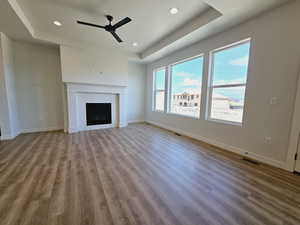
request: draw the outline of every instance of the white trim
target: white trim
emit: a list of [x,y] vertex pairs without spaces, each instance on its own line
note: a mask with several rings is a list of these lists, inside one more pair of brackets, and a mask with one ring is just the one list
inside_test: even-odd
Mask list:
[[147,123],[172,131],[191,138],[213,145],[222,149],[226,151],[229,151],[237,154],[242,156],[246,156],[250,158],[254,159],[258,161],[272,166],[286,170],[287,170],[285,162],[279,161],[262,156],[255,153],[250,152],[240,148],[233,146],[214,140],[198,135],[196,135],[193,133],[187,132],[181,129],[174,128],[170,126],[159,123],[153,122],[155,121],[146,120]]
[[253,38],[249,37],[240,41],[229,44],[228,45],[217,48],[211,51],[210,50],[210,54],[217,52],[222,51],[226,49],[227,49],[237,46],[242,45],[248,42],[251,42],[251,39]]
[[217,85],[213,85],[210,87],[215,88],[225,88],[240,87],[245,86],[246,88],[246,83],[240,83],[238,84],[231,84]]
[[62,126],[54,126],[54,127],[38,128],[28,128],[22,129],[21,133],[28,133],[43,132],[53,131],[64,130],[64,127]]
[[187,115],[176,113],[170,111],[170,112],[165,113],[168,115],[168,114],[171,115],[182,117],[193,119],[198,120],[200,120],[200,115],[198,116],[193,116]]
[[136,120],[132,120],[128,121],[128,124],[140,123],[144,123],[146,121],[143,119],[138,119]]
[[54,126],[56,127],[39,128],[26,128],[22,129],[15,135],[10,135],[2,134],[1,138],[0,139],[1,140],[12,140],[21,134],[31,133],[44,132],[55,131],[62,130],[62,131],[64,130],[63,126],[56,126],[58,127]]
[[299,145],[300,131],[300,85],[300,76],[298,76],[298,82],[296,95],[294,103],[294,110],[293,114],[291,127],[289,140],[289,144],[286,162],[286,169],[294,173],[296,165],[295,155],[296,153],[300,154],[300,152],[298,152]]
[[119,100],[115,102],[118,104],[117,127],[123,127],[127,126],[126,98],[127,94],[127,89],[125,86],[105,85],[94,85],[74,83],[66,83],[67,93],[68,117],[68,133],[73,133],[77,132],[81,129],[78,123],[78,99],[81,94],[107,94],[116,95]]
[[[165,112],[166,96],[166,82],[167,70],[168,66],[164,66],[153,70],[152,79],[153,79],[152,96],[152,111],[160,111]],[[157,89],[156,86],[157,72],[159,72],[160,71],[165,71],[165,75],[164,79],[165,85],[164,89]],[[157,110],[156,107],[156,96],[157,92],[164,92],[164,110]]]
[[153,112],[160,113],[166,113],[162,110],[153,110]]
[[206,54],[202,53],[194,56],[188,57],[183,59],[170,64],[168,65],[171,67],[175,65],[184,63],[185,62],[190,61],[197,58],[202,58],[200,57],[204,58],[204,55]]
[[[16,136],[7,135],[3,135],[3,133],[0,140],[4,140],[3,141],[7,140],[11,140],[15,138]],[[18,135],[17,134],[17,136],[18,136]]]
[[206,119],[208,120],[206,121],[218,123],[222,123],[228,125],[238,126],[243,127],[243,123],[237,122],[226,120],[218,119],[210,117]]

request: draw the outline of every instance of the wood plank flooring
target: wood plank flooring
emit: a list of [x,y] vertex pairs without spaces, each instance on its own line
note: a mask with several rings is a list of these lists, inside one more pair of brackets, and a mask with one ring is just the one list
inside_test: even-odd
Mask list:
[[125,128],[83,132],[70,135],[59,132],[42,133],[21,135],[14,140],[0,143],[0,225],[147,225],[246,225],[279,224],[283,225],[300,224],[300,177],[275,168],[263,165],[256,166],[241,160],[239,156],[226,152],[188,138],[176,136],[170,132],[145,124],[135,124]]

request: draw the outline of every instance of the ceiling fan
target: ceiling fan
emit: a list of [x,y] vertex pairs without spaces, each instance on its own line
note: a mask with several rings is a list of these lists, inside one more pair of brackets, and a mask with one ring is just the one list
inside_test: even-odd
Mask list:
[[109,22],[109,24],[105,26],[97,25],[98,24],[93,24],[81,21],[77,21],[78,24],[80,24],[94,27],[101,28],[108,32],[112,34],[115,39],[119,42],[123,42],[121,38],[117,35],[116,30],[122,26],[132,21],[129,17],[127,17],[120,21],[114,25],[111,24],[113,19],[114,18],[110,15],[106,15],[106,17]]

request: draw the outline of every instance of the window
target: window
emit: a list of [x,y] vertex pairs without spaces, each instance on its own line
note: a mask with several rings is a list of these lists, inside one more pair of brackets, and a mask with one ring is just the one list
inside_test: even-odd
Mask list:
[[[171,91],[169,112],[177,114],[199,118],[200,114],[201,89],[203,69],[203,57],[201,56],[178,63],[170,66],[171,75],[170,79]],[[184,100],[183,104],[181,99],[185,99]]]
[[155,71],[154,76],[154,110],[157,111],[164,111],[165,97],[165,86],[166,70],[164,67],[163,69],[159,69]]
[[242,123],[243,117],[244,101],[247,77],[250,47],[250,40],[246,40],[232,46],[213,51],[211,54],[211,67],[209,95],[210,96],[208,113],[209,119],[227,121],[235,123]]

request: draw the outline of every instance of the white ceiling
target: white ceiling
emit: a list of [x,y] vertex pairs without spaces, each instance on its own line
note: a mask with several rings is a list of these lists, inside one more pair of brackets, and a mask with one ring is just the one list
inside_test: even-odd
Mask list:
[[[0,30],[6,33],[13,38],[18,39],[35,39],[58,44],[69,44],[98,46],[115,48],[140,58],[143,61],[152,61],[176,50],[200,40],[208,36],[222,31],[240,23],[266,10],[288,1],[287,0],[184,0],[67,0],[0,0]],[[110,14],[114,16],[114,23],[128,16],[134,20],[116,31],[125,42],[120,44],[116,42],[110,34],[102,30],[77,24],[75,20],[81,20],[102,25],[108,23],[103,15]],[[171,15],[168,10],[172,7],[178,7],[179,13],[175,15]],[[54,20],[60,21],[64,25],[59,27],[52,24]],[[140,46],[136,47],[131,46],[133,42],[137,42]]]
[[[129,51],[139,52],[146,48],[189,20],[209,8],[209,6],[198,0],[189,0],[189,4],[182,0],[94,0],[17,0],[20,6],[31,22],[33,27],[41,34],[50,34],[61,38],[72,39],[76,41],[84,41],[92,44],[111,45],[123,48]],[[117,31],[117,32],[125,42],[121,44],[117,43],[110,34],[100,29],[82,26],[77,24],[75,20],[81,20],[102,25],[107,24],[105,14],[110,14],[114,16],[114,23],[122,19],[127,16],[134,20]],[[180,8],[180,13],[173,15],[169,14],[169,9],[174,6]],[[63,25],[62,27],[57,27],[52,24],[54,20],[60,21]],[[132,45],[133,42],[138,42],[139,46],[135,49]]]
[[14,38],[23,39],[29,39],[31,38],[31,34],[29,30],[27,28],[22,22],[17,15],[14,10],[8,2],[3,0],[0,0],[0,32],[3,32],[9,35]]

